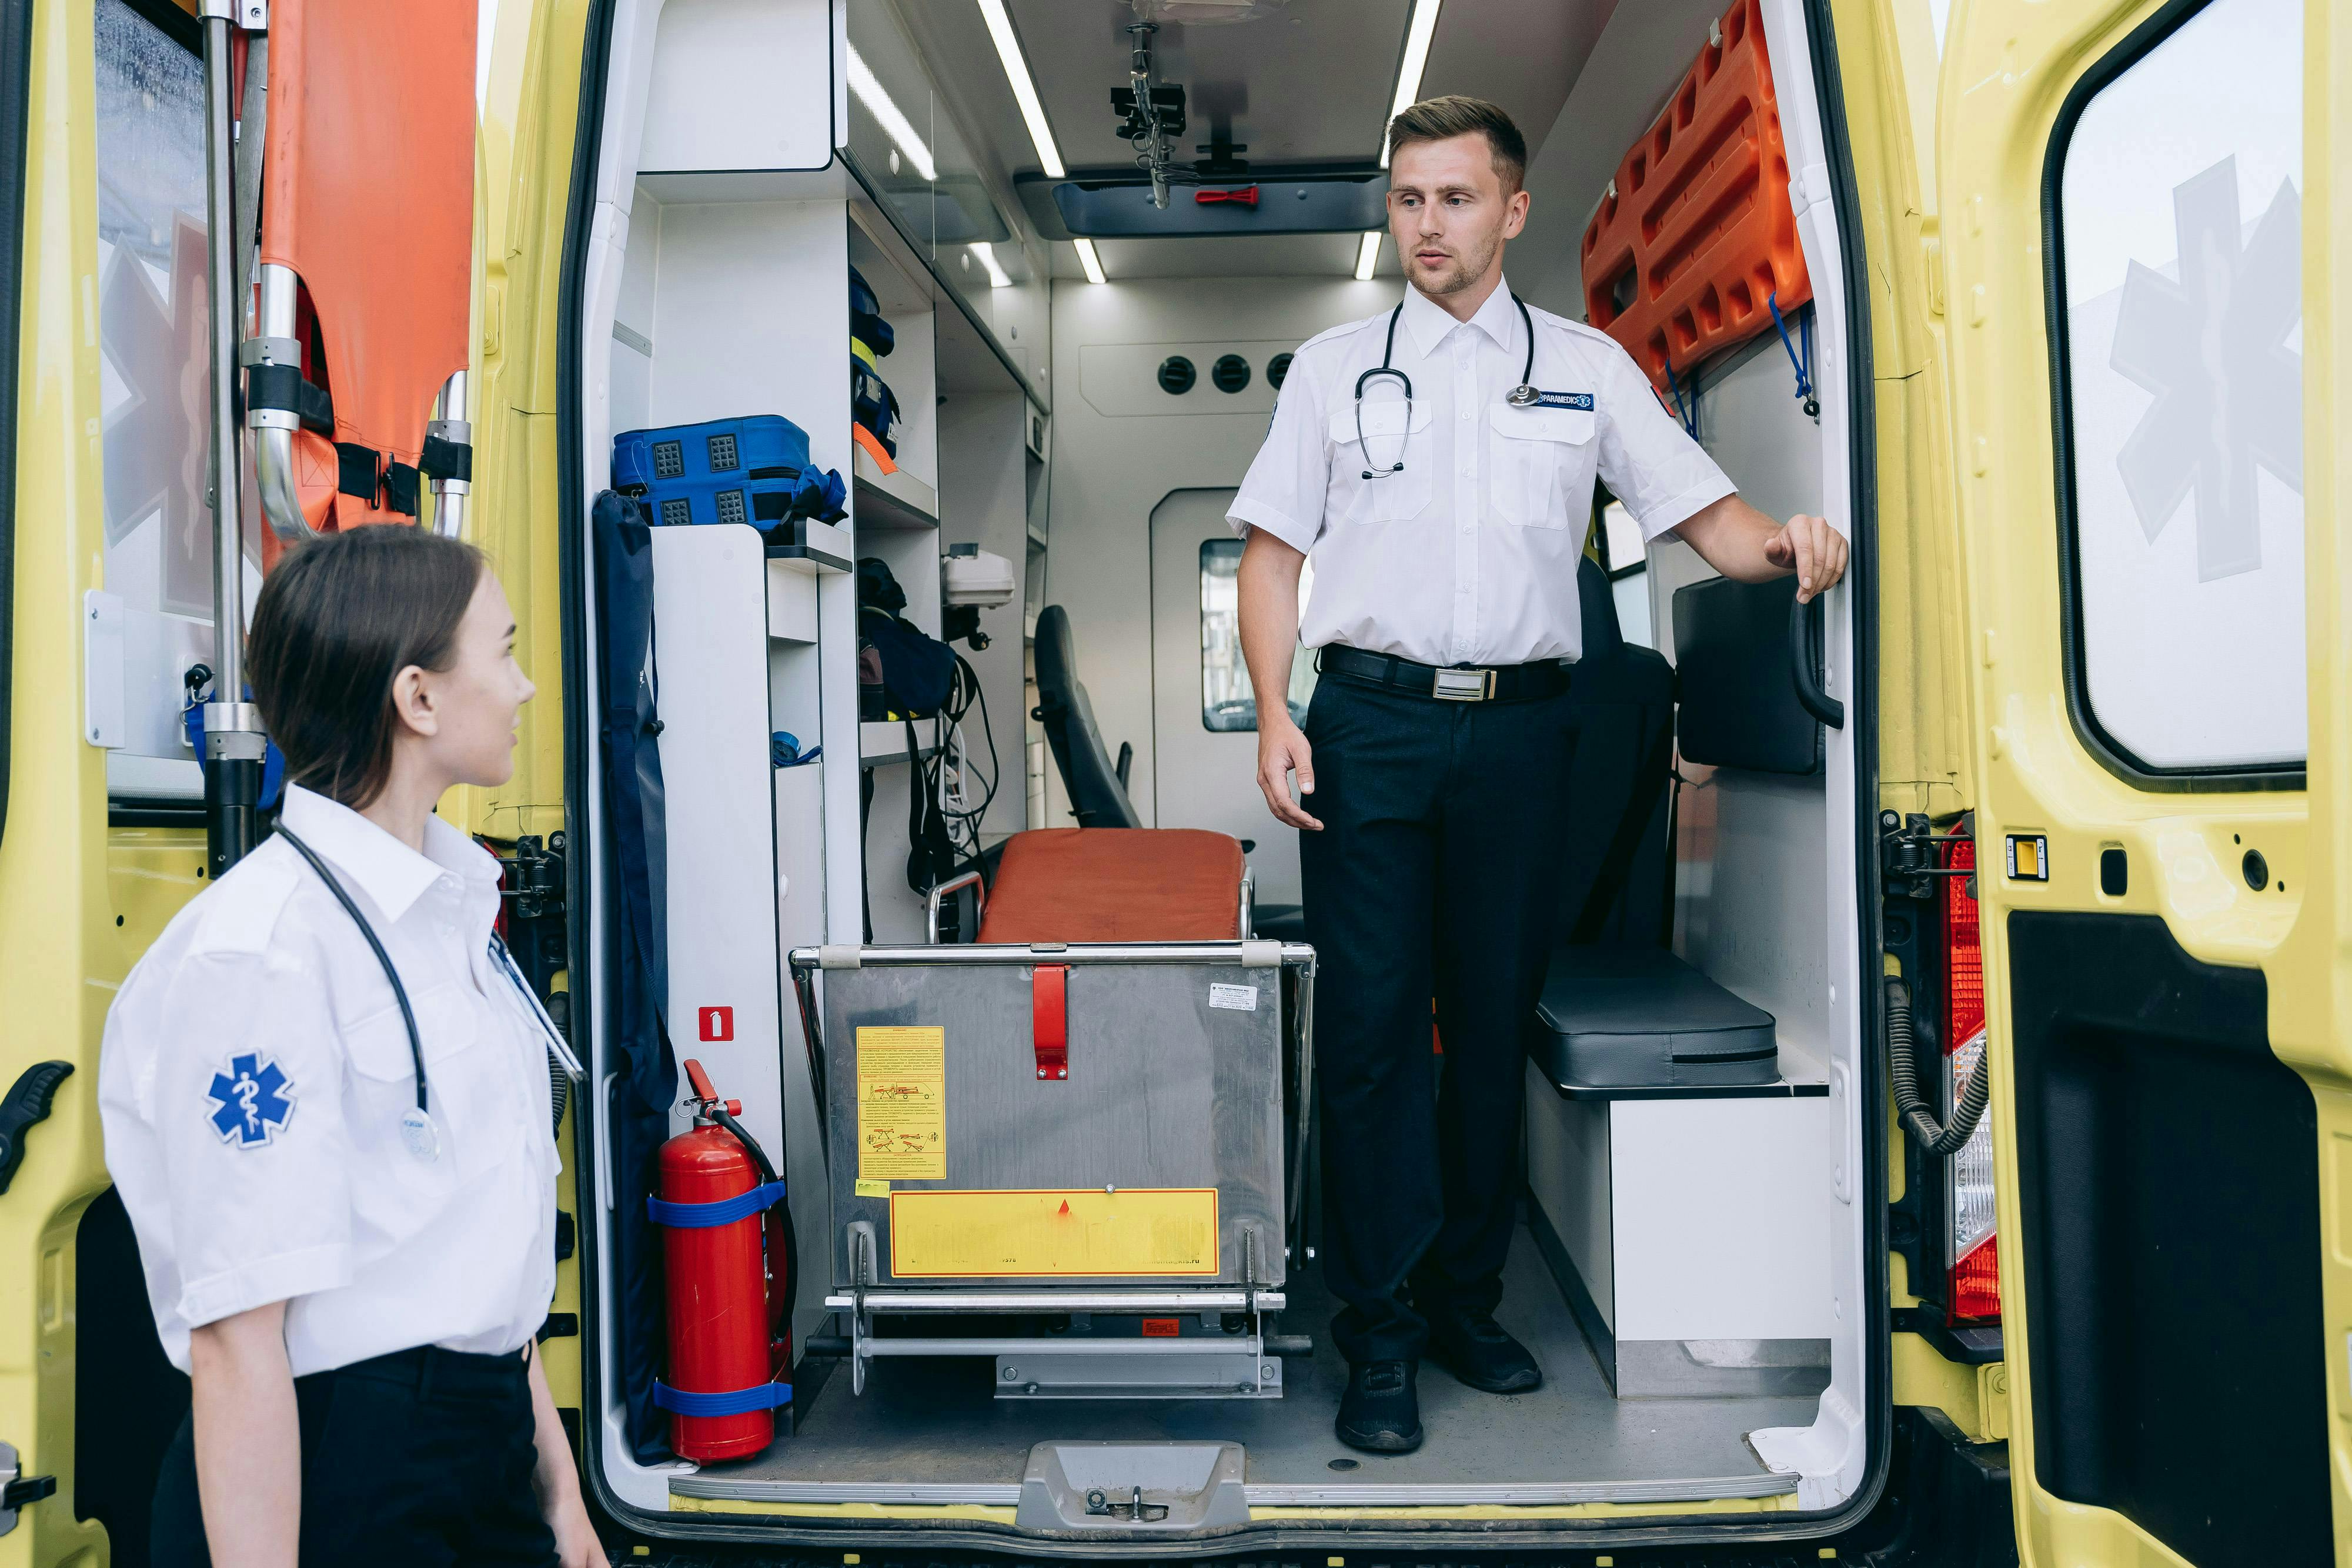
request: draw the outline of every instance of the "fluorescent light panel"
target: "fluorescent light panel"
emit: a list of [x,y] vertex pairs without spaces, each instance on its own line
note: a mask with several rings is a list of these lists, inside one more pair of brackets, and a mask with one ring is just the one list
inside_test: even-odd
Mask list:
[[973,242],[969,245],[970,250],[984,267],[992,287],[1000,288],[1010,287],[1012,280],[993,255],[992,244],[988,242]]
[[853,45],[847,53],[849,88],[927,182],[935,181],[938,175],[932,154],[909,120],[886,91]]
[[1019,42],[1003,0],[977,0],[1045,175],[1055,180],[1066,178],[1066,172]]
[[1079,236],[1074,242],[1089,282],[1099,285],[1107,282],[1107,277],[1094,244],[1090,238]]
[[[1388,119],[1391,120],[1419,99],[1441,0],[1415,0],[1394,97]],[[1387,127],[1385,120],[1381,129],[1381,167],[1389,166]]]
[[1354,275],[1357,281],[1370,281],[1373,277],[1385,231],[1374,230],[1364,233],[1361,237]]

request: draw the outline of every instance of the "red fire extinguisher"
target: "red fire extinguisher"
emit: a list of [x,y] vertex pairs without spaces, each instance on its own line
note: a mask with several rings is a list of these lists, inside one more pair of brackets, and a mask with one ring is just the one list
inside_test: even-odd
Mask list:
[[790,1402],[792,1234],[782,1183],[759,1145],[738,1121],[741,1104],[719,1097],[698,1061],[684,1063],[692,1090],[695,1128],[666,1142],[659,1154],[660,1197],[648,1198],[649,1215],[665,1228],[668,1354],[667,1377],[655,1382],[655,1404],[671,1413],[671,1447],[680,1457],[700,1463],[743,1457],[763,1451],[774,1438],[774,1408]]

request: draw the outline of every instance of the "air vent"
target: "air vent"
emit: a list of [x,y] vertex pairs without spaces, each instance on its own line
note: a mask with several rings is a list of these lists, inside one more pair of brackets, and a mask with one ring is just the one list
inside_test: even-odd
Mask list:
[[1192,361],[1181,356],[1171,356],[1162,362],[1156,374],[1160,389],[1171,395],[1183,395],[1196,384],[1196,371]]
[[682,444],[677,441],[656,443],[652,448],[656,479],[673,479],[683,476]]
[[1268,363],[1266,373],[1269,384],[1278,392],[1284,383],[1294,357],[1291,353],[1286,352],[1275,356]]
[[1236,354],[1226,354],[1215,361],[1212,372],[1213,382],[1221,392],[1230,394],[1238,393],[1247,386],[1251,378],[1251,367],[1246,360]]
[[739,466],[735,434],[714,434],[707,438],[708,453],[709,469],[714,472],[732,471]]

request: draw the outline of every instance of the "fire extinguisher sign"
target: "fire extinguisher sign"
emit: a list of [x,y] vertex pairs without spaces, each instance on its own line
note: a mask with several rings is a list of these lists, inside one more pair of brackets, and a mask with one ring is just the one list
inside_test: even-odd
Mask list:
[[698,1009],[698,1032],[700,1040],[706,1042],[729,1042],[734,1039],[732,1007],[709,1006]]

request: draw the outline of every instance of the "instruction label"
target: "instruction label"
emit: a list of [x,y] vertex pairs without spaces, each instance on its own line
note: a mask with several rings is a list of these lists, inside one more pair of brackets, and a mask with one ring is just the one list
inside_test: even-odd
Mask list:
[[1211,1008],[1233,1010],[1256,1011],[1259,988],[1253,986],[1216,983],[1210,986],[1209,999]]
[[993,1191],[894,1190],[890,1197],[891,1270],[894,1278],[940,1277],[1213,1275],[1219,1268],[1218,1195],[1215,1189],[1086,1189]]
[[857,1181],[937,1180],[946,1177],[944,1030],[939,1027],[860,1027],[856,1031],[859,1155]]
[[886,1180],[859,1178],[854,1182],[854,1196],[860,1197],[887,1197],[892,1190],[889,1181]]

